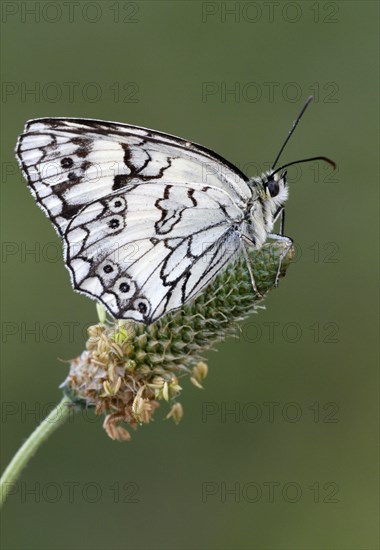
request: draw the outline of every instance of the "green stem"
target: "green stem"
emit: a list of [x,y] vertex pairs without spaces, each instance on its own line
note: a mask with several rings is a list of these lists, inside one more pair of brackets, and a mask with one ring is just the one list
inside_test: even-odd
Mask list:
[[63,424],[68,417],[71,409],[72,401],[65,396],[61,401],[32,433],[19,449],[4,472],[0,480],[0,507],[4,504],[8,494],[14,484],[30,460],[42,444],[57,428]]

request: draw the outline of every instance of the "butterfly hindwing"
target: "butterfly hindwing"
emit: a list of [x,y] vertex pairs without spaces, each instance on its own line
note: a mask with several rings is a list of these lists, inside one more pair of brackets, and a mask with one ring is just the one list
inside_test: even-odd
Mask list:
[[65,234],[66,248],[66,262],[71,271],[73,284],[76,289],[100,300],[114,317],[129,318],[144,322],[152,322],[165,313],[181,306],[195,296],[231,259],[240,247],[240,240],[234,227],[242,221],[242,214],[224,191],[200,186],[171,185],[156,183],[143,183],[88,205],[70,223]]

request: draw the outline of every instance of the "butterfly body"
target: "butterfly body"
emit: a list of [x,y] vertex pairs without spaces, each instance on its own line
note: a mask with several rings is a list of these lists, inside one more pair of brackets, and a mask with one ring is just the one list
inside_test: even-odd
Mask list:
[[248,245],[260,249],[272,231],[273,225],[287,198],[286,175],[270,172],[259,178],[249,179],[236,167],[212,151],[183,139],[140,127],[93,120],[48,118],[29,121],[18,142],[16,153],[35,200],[48,216],[64,243],[66,264],[69,270],[74,288],[100,301],[114,317],[150,323],[194,298],[207,285]]

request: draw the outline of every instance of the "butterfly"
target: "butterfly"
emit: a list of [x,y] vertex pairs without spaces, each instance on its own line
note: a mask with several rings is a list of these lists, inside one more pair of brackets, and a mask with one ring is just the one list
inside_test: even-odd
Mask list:
[[285,165],[279,169],[274,168],[285,145],[311,99],[309,98],[293,127],[271,170],[257,178],[249,178],[231,163],[207,148],[171,135],[132,125],[87,119],[63,118],[42,118],[29,121],[18,140],[16,154],[31,191],[37,203],[49,218],[64,243],[64,259],[70,273],[73,288],[101,302],[115,319],[129,319],[149,324],[193,299],[239,254],[244,254],[254,291],[257,291],[246,247],[260,248],[269,237],[288,239],[282,235],[271,235],[274,223],[283,212],[288,194]]

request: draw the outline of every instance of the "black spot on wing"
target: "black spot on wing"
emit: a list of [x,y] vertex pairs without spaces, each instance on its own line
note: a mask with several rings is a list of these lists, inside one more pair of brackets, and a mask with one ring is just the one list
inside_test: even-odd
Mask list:
[[85,171],[90,168],[91,164],[92,166],[91,162],[87,161],[83,161],[80,166],[81,170]]
[[78,212],[82,205],[78,206],[79,205],[71,205],[69,204],[65,201],[63,201],[62,209],[60,215],[61,216],[67,220],[69,220],[75,216]]
[[114,182],[112,187],[113,191],[121,189],[126,186],[127,186],[131,179],[130,175],[122,174],[114,176]]
[[67,169],[72,167],[74,163],[73,159],[70,157],[63,157],[65,158],[61,159],[61,164],[62,168]]
[[77,145],[84,148],[89,149],[91,144],[92,144],[92,140],[87,138],[79,137],[75,137],[71,139],[71,142],[75,145]]
[[86,148],[82,147],[79,147],[75,152],[76,156],[80,158],[84,158],[89,155],[90,150]]
[[81,181],[81,177],[79,176],[74,172],[70,172],[68,175],[68,180],[69,180],[71,184],[76,185],[80,183]]

